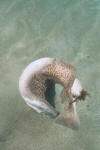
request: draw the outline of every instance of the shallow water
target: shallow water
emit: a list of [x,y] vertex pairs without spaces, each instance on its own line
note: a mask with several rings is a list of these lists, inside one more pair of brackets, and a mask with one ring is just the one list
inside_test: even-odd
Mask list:
[[[5,1],[0,0],[0,79],[1,77],[0,86],[0,150],[61,150],[71,150],[75,149],[80,150],[100,150],[100,91],[100,39],[100,0],[27,0],[3,0]],[[26,105],[22,99],[19,93],[18,88],[18,80],[21,73],[24,68],[32,61],[41,57],[46,57],[44,56],[54,57],[61,60],[62,59],[72,64],[76,67],[78,72],[78,76],[81,81],[84,88],[88,90],[92,97],[87,97],[86,101],[82,102],[77,105],[77,109],[80,119],[81,123],[79,131],[74,131],[66,127],[61,126],[55,123],[55,120],[46,118],[38,114],[33,110]],[[59,103],[58,98],[60,87],[56,86],[57,95],[55,99],[56,106],[58,110],[63,111],[64,105]]]

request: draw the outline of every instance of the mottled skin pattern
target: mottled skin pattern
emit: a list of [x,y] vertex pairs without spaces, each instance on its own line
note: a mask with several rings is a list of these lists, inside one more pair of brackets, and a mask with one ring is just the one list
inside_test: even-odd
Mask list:
[[50,91],[49,98],[47,98],[47,93],[46,93],[48,88],[51,87],[51,83],[54,88],[55,84],[52,79],[51,81],[50,79],[50,83],[46,81],[48,81],[48,78],[42,74],[38,74],[40,75],[36,75],[34,79],[35,80],[32,80],[30,85],[30,89],[34,94],[35,92],[35,96],[40,99],[43,101],[41,102],[43,102],[55,113],[59,114],[60,113],[53,108],[54,107],[55,107],[53,104],[53,100],[51,103],[51,95],[52,97],[50,90],[49,93]]
[[35,78],[31,83],[31,89],[35,94],[37,97],[40,97],[44,99],[45,97],[46,85],[46,81],[45,83],[46,79],[43,75],[39,75],[35,77]]
[[34,80],[33,80],[31,85],[31,89],[35,94],[37,97],[41,97],[41,98],[45,99],[45,94],[47,86],[46,84],[46,80],[49,79],[53,80],[55,84],[56,83],[61,84],[63,86],[63,90],[61,94],[61,102],[65,99],[67,98],[65,97],[69,97],[69,100],[72,101],[72,97],[73,99],[71,92],[70,93],[70,88],[71,88],[73,83],[76,76],[76,69],[71,65],[65,62],[61,61],[57,62],[56,60],[55,62],[49,65],[48,66],[48,67],[44,69],[43,74],[36,76]]
[[47,78],[50,78],[54,80],[56,82],[54,83],[58,83],[60,84],[66,89],[72,88],[71,87],[76,76],[76,69],[71,65],[65,62],[62,61],[58,62],[56,61],[52,64],[48,65],[48,66],[44,72],[46,72],[43,74],[49,77]]
[[[72,101],[73,99],[73,97],[70,91],[71,88],[76,76],[76,70],[72,65],[62,61],[58,62],[56,61],[52,64],[48,65],[48,66],[44,72],[44,76],[45,75],[49,78],[54,80],[54,82],[62,85],[63,87],[63,89],[61,93],[61,101],[62,103],[65,98],[66,100],[66,97],[69,97],[69,100]],[[65,109],[67,109],[67,105],[66,104]]]

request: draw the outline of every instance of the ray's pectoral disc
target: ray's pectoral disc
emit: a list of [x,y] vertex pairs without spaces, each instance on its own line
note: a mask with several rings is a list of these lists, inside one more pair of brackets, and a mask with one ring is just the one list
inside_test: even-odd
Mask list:
[[[77,71],[76,71],[75,67],[68,63],[63,61],[58,61],[53,58],[49,58],[47,57],[45,58],[41,58],[31,63],[26,67],[21,76],[19,80],[19,90],[22,97],[26,103],[26,104],[32,108],[37,112],[43,114],[52,118],[57,117],[59,114],[55,107],[55,105],[53,101],[52,101],[54,97],[55,93],[55,84],[59,84],[63,87],[63,91],[61,95],[62,101],[67,97],[69,98],[69,103],[71,106],[71,111],[68,113],[59,117],[58,118],[56,121],[58,123],[78,130],[80,123],[76,110],[76,103],[72,100],[76,100],[77,98],[84,99],[87,94],[85,90],[84,92],[80,82],[79,81],[76,77],[76,75]],[[67,110],[67,105],[66,103],[66,108]],[[69,107],[70,105],[69,105],[68,106]]]

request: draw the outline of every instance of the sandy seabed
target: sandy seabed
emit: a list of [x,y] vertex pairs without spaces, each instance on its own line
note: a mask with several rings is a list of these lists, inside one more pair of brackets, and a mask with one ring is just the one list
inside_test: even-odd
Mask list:
[[[7,0],[3,1],[1,0],[0,3],[0,80],[0,150],[2,150],[67,150],[100,150],[100,79],[100,17],[100,0],[27,0]],[[38,114],[33,110],[26,105],[22,99],[18,90],[18,81],[23,69],[31,62],[41,57],[54,57],[60,60],[61,59],[70,63],[76,67],[78,72],[78,77],[82,84],[84,88],[88,90],[92,97],[87,97],[85,102],[78,103],[77,108],[81,123],[79,131],[74,131],[68,128],[59,125],[55,123],[55,120],[46,118],[43,116]],[[59,104],[58,98],[61,88],[57,84],[56,89],[56,98],[55,96],[56,109],[62,112],[65,104]]]

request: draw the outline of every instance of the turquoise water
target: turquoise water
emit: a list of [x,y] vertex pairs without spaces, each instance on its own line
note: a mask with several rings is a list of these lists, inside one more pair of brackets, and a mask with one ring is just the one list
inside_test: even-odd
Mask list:
[[[98,0],[4,0],[0,0],[0,79],[1,77],[0,86],[0,150],[67,150],[100,150],[100,1]],[[80,119],[81,124],[79,131],[74,131],[66,127],[61,126],[56,124],[54,120],[46,118],[38,114],[33,110],[26,105],[22,99],[19,93],[18,88],[18,80],[21,73],[24,68],[32,61],[41,57],[46,57],[44,56],[54,57],[58,59],[62,59],[74,65],[77,69],[78,73],[78,77],[81,81],[84,88],[88,90],[92,97],[87,97],[86,101],[82,102],[77,105],[77,109]],[[64,106],[57,101],[59,90],[60,92],[60,87],[56,86],[57,95],[55,99],[57,109],[61,111],[63,110]]]

